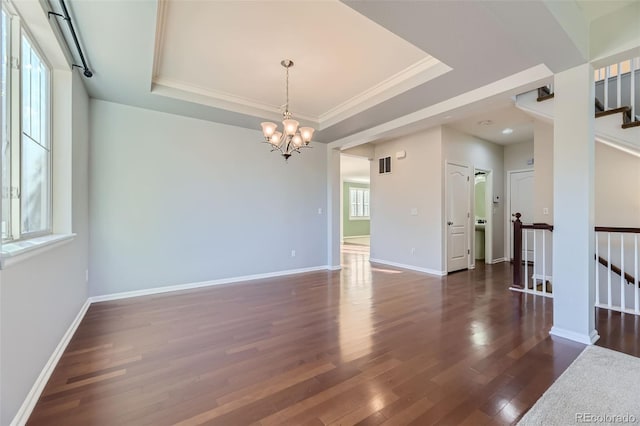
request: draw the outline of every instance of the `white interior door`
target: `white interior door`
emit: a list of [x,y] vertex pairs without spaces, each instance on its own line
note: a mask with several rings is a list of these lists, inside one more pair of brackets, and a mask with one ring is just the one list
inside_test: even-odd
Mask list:
[[[534,204],[534,171],[523,171],[521,172],[512,172],[510,175],[510,190],[509,199],[510,203],[509,210],[509,217],[511,221],[509,224],[509,241],[511,258],[513,258],[513,225],[512,221],[516,219],[512,215],[518,212],[522,215],[520,219],[522,223],[527,224],[533,223]],[[529,238],[527,242],[527,247],[523,247],[522,259],[525,258],[525,250],[528,251],[527,256],[528,259],[533,259],[533,239]]]
[[469,169],[468,167],[451,164],[447,164],[447,271],[450,272],[468,268],[469,264],[469,238],[470,188]]

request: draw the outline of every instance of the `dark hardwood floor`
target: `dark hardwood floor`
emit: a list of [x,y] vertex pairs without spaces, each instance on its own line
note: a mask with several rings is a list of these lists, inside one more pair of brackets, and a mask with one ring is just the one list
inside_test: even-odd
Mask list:
[[[45,389],[31,417],[30,425],[159,425],[178,424],[259,425],[506,424],[515,423],[580,353],[584,345],[547,336],[551,326],[552,300],[509,291],[510,264],[487,265],[439,278],[368,263],[366,247],[345,247],[343,271],[314,273],[94,304],[90,308]],[[631,330],[638,336],[637,317],[634,323],[613,321],[602,344],[638,354],[637,338],[626,340]]]

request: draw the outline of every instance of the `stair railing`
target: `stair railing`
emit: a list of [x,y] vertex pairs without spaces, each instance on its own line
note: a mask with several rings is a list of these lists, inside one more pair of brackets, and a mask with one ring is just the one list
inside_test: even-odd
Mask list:
[[640,58],[631,58],[626,60],[600,68],[595,71],[596,97],[602,99],[605,111],[611,109],[627,106],[631,107],[631,121],[635,121],[636,114],[640,114],[638,110],[638,104],[640,104],[640,87],[637,86],[637,82],[640,72]]
[[[552,284],[551,259],[552,239],[550,234],[553,230],[553,225],[543,223],[523,224],[520,219],[521,213],[515,213],[513,224],[513,281],[512,290],[533,294],[552,297]],[[532,250],[532,257],[528,255]]]
[[640,253],[638,245],[639,241],[640,228],[608,227],[595,227],[595,257],[597,261],[595,265],[596,297],[596,306],[601,308],[640,315],[640,303],[639,260]]

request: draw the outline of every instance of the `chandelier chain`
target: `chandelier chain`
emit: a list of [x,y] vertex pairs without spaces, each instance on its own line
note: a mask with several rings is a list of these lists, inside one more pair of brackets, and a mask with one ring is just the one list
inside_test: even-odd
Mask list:
[[286,67],[286,95],[285,114],[283,115],[288,116],[289,114],[289,109],[288,111],[289,103],[289,67]]

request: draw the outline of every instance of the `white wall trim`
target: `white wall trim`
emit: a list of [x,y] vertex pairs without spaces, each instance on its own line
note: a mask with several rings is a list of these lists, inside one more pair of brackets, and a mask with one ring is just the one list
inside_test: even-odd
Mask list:
[[377,259],[370,258],[370,263],[376,263],[414,271],[426,273],[431,275],[442,276],[448,275],[446,271],[440,271],[432,269],[419,267],[418,266],[403,264],[395,262]]
[[86,313],[91,303],[89,298],[83,305],[75,318],[69,326],[56,347],[30,390],[21,406],[10,424],[12,426],[21,426],[26,424],[42,392],[70,341]]
[[327,269],[331,271],[335,271],[343,269],[341,265],[333,265],[331,266],[327,266]]
[[593,345],[600,337],[596,330],[592,330],[588,335],[560,328],[553,326],[550,331],[550,335],[556,336],[574,341],[588,345]]
[[348,236],[344,236],[343,239],[352,239],[361,238],[370,237],[370,235],[368,234],[366,235]]
[[508,260],[504,257],[500,257],[502,258],[497,258],[490,261],[489,264],[495,264],[505,262]]
[[207,281],[165,286],[103,295],[89,297],[91,303],[123,299],[179,291],[219,285],[277,277],[318,271],[325,270],[333,270],[331,266],[325,265],[312,267],[280,271],[267,273],[233,277]]

